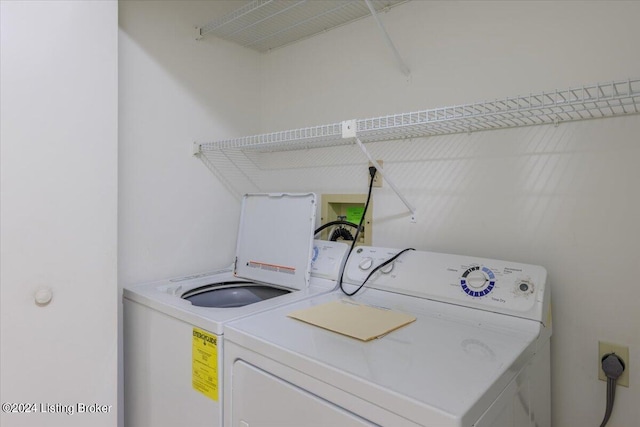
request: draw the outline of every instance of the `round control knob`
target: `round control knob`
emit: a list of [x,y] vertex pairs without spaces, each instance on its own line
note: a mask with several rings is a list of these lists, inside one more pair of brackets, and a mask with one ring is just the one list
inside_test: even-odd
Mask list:
[[459,283],[463,291],[468,295],[472,297],[483,297],[491,292],[496,285],[496,275],[490,268],[483,266],[471,266],[463,273]]
[[41,288],[36,291],[34,298],[37,305],[42,306],[49,304],[52,299],[52,292],[50,288]]
[[487,278],[483,272],[479,270],[477,270],[469,273],[466,278],[468,286],[478,289],[484,287],[487,280]]
[[530,282],[527,280],[520,280],[516,282],[516,290],[523,294],[530,294],[534,292],[534,285]]
[[361,260],[360,261],[358,265],[361,270],[367,270],[371,268],[373,264],[373,259],[370,257],[366,257]]
[[395,263],[391,262],[380,269],[381,273],[384,274],[388,274],[392,272],[394,268],[394,264]]

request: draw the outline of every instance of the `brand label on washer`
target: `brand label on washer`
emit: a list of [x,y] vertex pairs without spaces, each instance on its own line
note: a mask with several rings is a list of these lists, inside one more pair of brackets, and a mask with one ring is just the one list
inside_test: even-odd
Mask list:
[[218,379],[217,336],[198,328],[193,328],[192,345],[192,385],[194,389],[202,393],[215,401],[218,401]]

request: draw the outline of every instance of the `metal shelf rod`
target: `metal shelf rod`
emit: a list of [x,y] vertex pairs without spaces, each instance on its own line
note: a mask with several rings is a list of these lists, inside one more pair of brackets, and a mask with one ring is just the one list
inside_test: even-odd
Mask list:
[[370,154],[360,139],[356,137],[355,141],[360,148],[371,163],[375,167],[377,171],[392,189],[401,200],[407,208],[411,213],[411,222],[416,222],[416,210],[414,206],[408,201],[397,187],[384,172],[381,166]]
[[387,32],[378,15],[373,5],[370,0],[364,0],[378,26],[388,47],[392,50],[394,56],[399,66],[402,73],[406,76],[410,76],[410,71],[405,63]]

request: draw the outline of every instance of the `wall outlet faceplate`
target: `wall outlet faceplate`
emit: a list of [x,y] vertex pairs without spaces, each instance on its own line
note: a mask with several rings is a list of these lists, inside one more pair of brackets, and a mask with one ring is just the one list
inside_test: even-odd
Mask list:
[[617,385],[629,387],[629,348],[626,346],[599,341],[598,364],[598,378],[603,381],[607,381],[606,375],[602,369],[601,361],[605,354],[614,353],[622,359],[625,365],[625,369],[621,376],[617,379]]

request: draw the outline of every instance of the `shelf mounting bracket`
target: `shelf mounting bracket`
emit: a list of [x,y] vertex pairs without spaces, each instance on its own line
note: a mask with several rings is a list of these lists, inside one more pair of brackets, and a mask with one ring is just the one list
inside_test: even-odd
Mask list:
[[370,0],[364,0],[379,28],[387,45],[391,49],[401,71],[406,77],[410,77],[410,71],[409,69],[400,55],[393,42],[387,32]]
[[193,142],[192,143],[192,155],[197,157],[198,156],[202,153],[202,144],[195,141]]
[[345,139],[353,139],[372,165],[376,168],[377,171],[401,200],[410,212],[411,214],[411,222],[416,223],[416,209],[404,196],[396,186],[385,173],[382,167],[371,155],[361,140],[357,136],[357,120],[348,120],[342,122],[342,137]]

